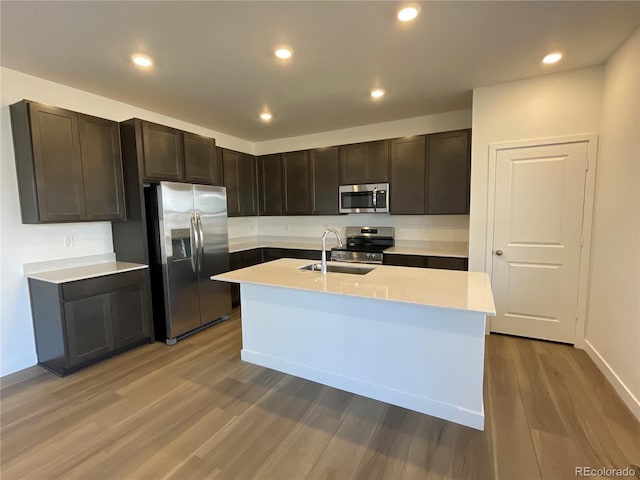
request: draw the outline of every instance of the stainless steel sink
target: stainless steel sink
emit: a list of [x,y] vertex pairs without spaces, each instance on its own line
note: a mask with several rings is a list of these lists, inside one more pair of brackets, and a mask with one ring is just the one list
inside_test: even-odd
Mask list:
[[[327,272],[336,273],[343,273],[350,274],[363,275],[371,272],[375,268],[363,267],[344,266],[336,265],[327,265]],[[321,263],[314,263],[299,268],[300,270],[304,270],[321,272]]]

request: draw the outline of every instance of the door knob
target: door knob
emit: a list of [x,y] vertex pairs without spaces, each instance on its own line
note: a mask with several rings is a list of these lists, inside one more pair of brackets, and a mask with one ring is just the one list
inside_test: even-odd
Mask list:
[[503,255],[503,251],[498,249],[498,250],[495,251],[495,254],[499,256],[502,256]]

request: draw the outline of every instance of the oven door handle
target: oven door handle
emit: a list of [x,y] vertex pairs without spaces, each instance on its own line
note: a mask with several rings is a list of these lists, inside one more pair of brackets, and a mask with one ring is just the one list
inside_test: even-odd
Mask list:
[[373,192],[373,196],[372,201],[373,199],[373,207],[374,213],[377,209],[377,187],[374,187]]

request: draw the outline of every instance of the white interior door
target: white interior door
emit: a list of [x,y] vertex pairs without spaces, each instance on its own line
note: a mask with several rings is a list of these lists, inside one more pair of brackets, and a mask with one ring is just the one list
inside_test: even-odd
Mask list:
[[491,322],[491,331],[569,343],[574,343],[578,303],[580,256],[583,234],[583,215],[587,161],[587,142],[577,142],[548,145],[501,149],[497,151],[496,158],[492,279],[497,315]]

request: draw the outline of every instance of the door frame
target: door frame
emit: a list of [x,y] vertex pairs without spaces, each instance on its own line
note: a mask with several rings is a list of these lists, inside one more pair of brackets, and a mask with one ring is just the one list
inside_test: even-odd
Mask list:
[[[495,220],[495,200],[497,156],[500,151],[513,149],[572,143],[587,143],[587,170],[585,180],[585,191],[583,207],[582,228],[582,246],[580,256],[579,279],[577,305],[577,312],[574,347],[584,349],[588,285],[589,279],[591,242],[594,204],[598,137],[596,133],[581,134],[493,143],[489,145],[487,223],[485,246],[485,262],[486,270],[493,284],[493,251]],[[487,335],[491,330],[491,317],[488,317],[487,328]]]

